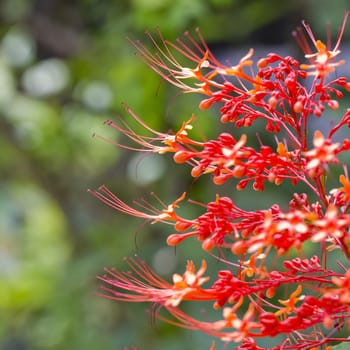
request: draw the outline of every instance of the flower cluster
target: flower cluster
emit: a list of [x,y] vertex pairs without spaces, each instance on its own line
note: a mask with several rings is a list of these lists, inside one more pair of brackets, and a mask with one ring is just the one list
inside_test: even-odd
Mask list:
[[[206,261],[197,269],[193,261],[188,261],[185,273],[173,275],[173,281],[166,281],[138,258],[126,259],[131,271],[123,272],[116,269],[106,269],[106,274],[101,276],[103,296],[114,300],[155,303],[169,312],[169,317],[157,315],[162,319],[175,325],[204,332],[225,342],[234,344],[236,349],[259,350],[259,339],[280,336],[281,342],[272,349],[319,349],[337,342],[348,341],[340,331],[350,327],[350,212],[350,182],[346,166],[339,156],[350,150],[350,139],[334,140],[335,134],[342,128],[350,127],[350,108],[325,131],[310,132],[311,119],[322,117],[326,109],[337,110],[343,94],[350,91],[350,81],[333,73],[344,61],[338,59],[340,45],[348,15],[346,11],[334,49],[315,39],[308,23],[302,23],[307,35],[299,28],[294,34],[309,63],[301,65],[295,58],[271,53],[254,64],[252,48],[236,65],[224,65],[217,60],[199,33],[197,41],[188,34],[174,43],[168,41],[159,33],[160,42],[148,34],[156,49],[155,54],[140,42],[132,42],[142,59],[167,81],[186,92],[198,93],[203,96],[198,109],[208,109],[215,105],[219,106],[221,123],[233,123],[237,130],[244,130],[262,119],[266,132],[273,135],[275,146],[265,145],[258,136],[258,148],[243,132],[237,139],[230,132],[222,132],[214,139],[203,141],[191,138],[194,116],[184,122],[179,130],[173,133],[162,133],[152,129],[126,105],[126,110],[151,136],[138,135],[126,122],[107,121],[109,125],[130,138],[134,145],[118,145],[128,149],[161,154],[172,153],[174,162],[189,164],[192,178],[209,175],[216,186],[231,181],[238,191],[250,186],[257,191],[263,191],[267,183],[278,186],[286,182],[303,185],[306,193],[295,193],[284,211],[276,203],[270,207],[251,211],[243,210],[230,197],[218,196],[207,204],[199,203],[205,210],[200,216],[192,218],[180,216],[178,209],[186,197],[186,192],[168,206],[161,203],[160,208],[142,203],[139,209],[129,206],[104,186],[91,193],[111,207],[121,212],[157,223],[162,222],[173,226],[174,232],[167,237],[167,244],[171,246],[179,245],[188,238],[196,238],[203,250],[215,256],[215,249],[221,253],[218,259],[225,262],[226,269],[218,271],[216,280],[211,283],[206,275]],[[199,320],[185,313],[181,307],[184,301],[199,302],[210,301],[219,314],[215,320]],[[340,170],[339,187],[329,188],[326,177],[331,167]],[[179,61],[179,55],[194,63],[192,68],[183,66]],[[330,264],[330,254],[337,257],[337,264]]]

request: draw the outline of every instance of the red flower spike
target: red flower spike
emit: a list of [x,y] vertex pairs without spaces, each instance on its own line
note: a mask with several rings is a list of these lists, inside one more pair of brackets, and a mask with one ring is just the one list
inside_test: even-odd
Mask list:
[[[194,92],[205,95],[199,105],[200,110],[208,109],[219,103],[219,119],[223,124],[233,123],[238,136],[234,136],[228,131],[222,131],[213,139],[198,141],[190,137],[194,116],[184,122],[176,133],[163,133],[152,129],[126,105],[126,110],[145,132],[147,136],[137,134],[131,126],[122,119],[106,123],[129,138],[135,144],[131,146],[110,142],[129,150],[162,154],[171,152],[176,163],[189,165],[192,177],[210,175],[215,185],[227,184],[243,192],[248,185],[258,192],[285,183],[303,186],[302,192],[293,193],[287,207],[280,208],[276,203],[266,209],[250,210],[240,208],[231,198],[231,194],[216,196],[215,200],[206,204],[190,200],[189,204],[201,206],[203,213],[193,218],[186,218],[179,215],[177,210],[185,194],[167,206],[154,195],[159,205],[153,205],[142,200],[133,207],[122,201],[104,186],[91,193],[113,209],[155,223],[173,224],[175,232],[166,238],[167,245],[175,246],[191,238],[197,240],[199,247],[225,265],[225,269],[218,268],[216,279],[211,283],[206,275],[207,264],[204,260],[198,270],[190,259],[183,274],[174,273],[172,282],[168,282],[137,258],[127,260],[131,273],[109,268],[99,279],[103,282],[102,293],[105,298],[131,302],[150,302],[167,310],[169,317],[157,313],[157,317],[175,326],[203,332],[241,350],[263,350],[257,344],[259,338],[276,338],[281,342],[270,350],[299,350],[327,348],[327,344],[350,341],[337,334],[344,324],[350,324],[350,184],[346,163],[339,178],[340,186],[330,189],[328,172],[343,159],[339,156],[350,150],[350,140],[341,138],[340,130],[350,128],[350,108],[331,123],[324,121],[322,131],[315,130],[313,140],[310,134],[311,117],[322,118],[325,110],[342,111],[340,101],[350,90],[350,83],[346,77],[334,77],[333,71],[344,62],[339,59],[341,41],[348,16],[347,10],[333,49],[316,39],[309,25],[303,22],[309,41],[299,28],[295,35],[309,63],[301,64],[291,56],[283,57],[272,52],[254,64],[252,49],[235,64],[220,64],[198,31],[198,42],[186,32],[185,37],[171,44],[158,30],[159,40],[147,33],[157,52],[153,52],[140,42],[132,43],[149,66],[166,80],[186,92]],[[184,302],[198,303],[210,301],[214,310],[220,310],[214,318],[197,319],[181,310]],[[253,126],[257,120],[264,120],[264,135],[257,135],[257,143],[252,141],[240,128]],[[272,135],[275,142],[265,141],[267,135]],[[211,342],[208,347],[215,350],[215,343]],[[182,58],[188,62],[184,67]]]

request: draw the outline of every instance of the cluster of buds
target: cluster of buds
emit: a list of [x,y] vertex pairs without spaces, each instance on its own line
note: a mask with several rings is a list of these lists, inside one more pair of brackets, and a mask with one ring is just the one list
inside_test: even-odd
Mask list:
[[[332,124],[324,132],[317,130],[310,136],[310,126],[313,118],[321,118],[326,109],[337,110],[343,94],[350,91],[350,82],[344,77],[339,77],[333,72],[345,62],[338,59],[340,45],[348,15],[347,11],[333,49],[316,39],[307,23],[294,34],[309,63],[301,65],[295,58],[271,53],[254,64],[252,48],[236,65],[225,66],[216,59],[199,32],[196,40],[188,34],[174,43],[167,41],[159,32],[159,41],[148,35],[157,50],[155,54],[140,42],[132,43],[149,66],[167,81],[186,92],[193,92],[204,96],[198,106],[202,111],[218,104],[220,112],[220,120],[223,124],[232,123],[237,131],[252,127],[258,119],[264,121],[266,132],[273,135],[275,146],[265,145],[258,136],[258,147],[243,132],[237,139],[230,132],[222,132],[214,139],[207,141],[196,140],[190,136],[194,117],[184,122],[176,133],[163,133],[152,129],[127,106],[126,110],[151,136],[138,135],[126,122],[107,121],[109,125],[130,138],[135,145],[118,145],[128,149],[159,154],[172,153],[175,163],[185,163],[189,165],[192,178],[209,175],[216,186],[231,181],[239,191],[251,186],[256,191],[263,191],[267,183],[277,186],[287,182],[293,185],[300,183],[306,191],[293,194],[285,211],[277,203],[270,207],[251,211],[243,210],[229,197],[217,195],[210,203],[202,204],[205,213],[192,219],[179,214],[178,208],[187,197],[185,193],[167,206],[160,201],[160,208],[142,203],[139,209],[128,205],[104,186],[91,193],[117,211],[158,223],[171,224],[175,230],[165,239],[168,245],[177,246],[188,238],[196,239],[203,250],[225,263],[225,269],[218,271],[216,280],[212,282],[206,274],[207,263],[204,259],[199,268],[190,260],[183,274],[173,274],[173,281],[166,281],[138,258],[126,259],[131,271],[126,272],[107,268],[105,275],[98,277],[103,283],[101,294],[110,299],[129,302],[149,302],[167,310],[169,316],[157,315],[160,319],[188,329],[201,331],[238,349],[253,350],[261,349],[259,339],[279,336],[280,343],[272,349],[329,349],[333,343],[349,341],[343,334],[350,326],[350,182],[346,165],[339,156],[350,149],[350,139],[334,139],[340,129],[350,127],[350,108]],[[217,319],[203,321],[183,312],[182,304],[189,301],[196,302],[210,301],[218,312]],[[340,172],[339,187],[329,188],[326,176],[332,167]],[[194,63],[192,68],[181,66],[179,55]]]

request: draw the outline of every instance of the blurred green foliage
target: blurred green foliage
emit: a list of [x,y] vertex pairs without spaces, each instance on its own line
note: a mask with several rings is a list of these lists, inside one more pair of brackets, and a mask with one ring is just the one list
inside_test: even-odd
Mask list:
[[[174,127],[198,110],[196,97],[181,95],[166,84],[132,54],[134,50],[125,38],[143,39],[145,30],[154,30],[158,25],[166,37],[175,38],[185,31],[199,27],[205,38],[216,48],[235,47],[260,41],[266,44],[280,44],[290,41],[290,30],[305,17],[323,27],[325,14],[332,16],[331,20],[338,24],[342,16],[346,0],[330,6],[327,1],[211,0],[104,0],[57,1],[53,0],[1,0],[0,5],[0,234],[0,348],[4,350],[79,349],[118,349],[135,344],[140,349],[208,349],[211,343],[208,338],[153,321],[145,312],[146,305],[127,305],[98,298],[93,294],[99,289],[95,274],[101,274],[104,266],[123,266],[123,257],[137,253],[161,273],[171,275],[175,267],[182,264],[198,246],[191,242],[176,251],[164,247],[166,229],[162,227],[140,227],[141,222],[119,214],[104,206],[86,192],[86,188],[95,188],[106,182],[126,203],[154,191],[165,201],[171,201],[188,188],[195,199],[209,201],[213,198],[211,185],[201,179],[193,188],[186,169],[174,165],[169,158],[141,157],[119,149],[92,136],[96,134],[117,142],[125,142],[125,138],[103,125],[103,121],[119,114],[127,116],[119,102],[125,101],[153,128],[164,131]],[[214,117],[201,112],[197,122],[207,137],[216,130]],[[253,204],[249,192],[237,199],[248,205]],[[273,201],[282,198],[268,197]]]

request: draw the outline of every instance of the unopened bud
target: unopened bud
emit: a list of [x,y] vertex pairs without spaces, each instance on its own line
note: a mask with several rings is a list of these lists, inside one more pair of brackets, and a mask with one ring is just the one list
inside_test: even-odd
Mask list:
[[195,178],[200,176],[201,175],[203,171],[202,167],[198,165],[198,166],[193,167],[191,171],[191,172],[192,177],[196,177]]
[[199,108],[202,110],[206,110],[209,109],[212,105],[214,101],[213,100],[212,98],[208,98],[210,99],[206,99],[202,100],[199,104]]
[[265,68],[268,64],[268,60],[267,62],[266,58],[261,58],[257,63],[258,68]]
[[303,104],[299,101],[298,101],[294,104],[293,108],[294,112],[298,113],[302,112],[303,108]]
[[246,253],[247,249],[245,242],[241,241],[237,241],[231,246],[231,250],[233,254],[237,255],[241,255]]
[[223,114],[220,119],[220,121],[224,124],[228,123],[230,120],[230,115],[228,114]]
[[334,100],[330,100],[328,103],[328,106],[333,110],[337,110],[339,108],[339,104],[338,101]]
[[228,179],[231,176],[229,175],[218,175],[220,176],[215,176],[213,177],[213,181],[215,185],[221,185],[225,183]]
[[245,167],[241,165],[236,165],[238,166],[235,166],[232,172],[232,175],[237,178],[241,178],[246,173],[246,169]]
[[184,234],[171,234],[167,239],[167,244],[170,246],[175,246],[182,242],[186,237],[186,235]]
[[174,226],[175,230],[179,232],[182,232],[186,230],[190,227],[191,227],[192,224],[187,222],[177,221]]
[[268,288],[266,292],[266,296],[269,298],[273,298],[275,296],[276,288],[272,287],[270,288]]
[[176,163],[183,163],[190,159],[193,156],[187,152],[183,151],[179,151],[174,154],[173,158]]
[[269,107],[275,108],[277,104],[277,99],[273,96],[271,96],[268,101],[268,104],[271,106]]
[[205,251],[210,251],[214,248],[215,244],[213,239],[209,238],[207,239],[205,239],[202,244],[202,249]]

